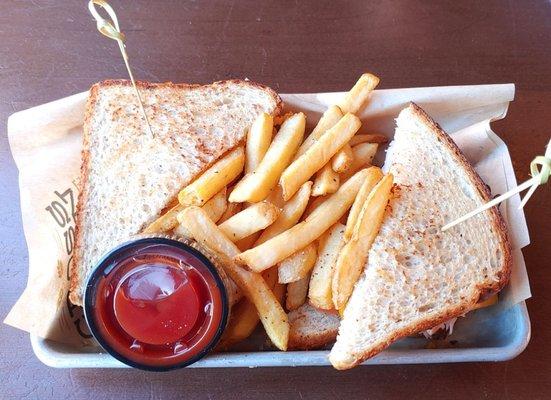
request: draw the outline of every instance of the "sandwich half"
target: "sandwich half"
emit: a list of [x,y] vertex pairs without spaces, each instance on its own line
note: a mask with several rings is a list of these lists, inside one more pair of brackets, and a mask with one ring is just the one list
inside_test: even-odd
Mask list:
[[282,111],[282,101],[273,90],[251,82],[235,80],[218,82],[210,85],[198,85],[137,82],[154,136],[148,132],[132,87],[128,81],[102,81],[91,88],[85,115],[80,190],[77,208],[74,252],[71,268],[70,301],[81,306],[84,286],[88,274],[104,254],[116,245],[139,233],[161,213],[177,195],[180,190],[225,153],[244,141],[248,128],[261,111],[276,116]]
[[421,108],[412,103],[398,115],[395,137],[388,153],[384,169],[394,175],[395,186],[378,236],[370,249],[365,269],[355,286],[342,318],[337,339],[328,359],[336,369],[348,369],[375,355],[398,339],[433,327],[472,310],[478,301],[500,290],[508,282],[512,263],[510,246],[504,221],[495,207],[443,232],[439,228],[490,199],[489,190],[451,139]]

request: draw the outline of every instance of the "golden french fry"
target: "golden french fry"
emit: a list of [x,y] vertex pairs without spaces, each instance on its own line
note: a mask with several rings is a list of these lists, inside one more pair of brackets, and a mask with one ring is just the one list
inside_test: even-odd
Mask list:
[[[182,204],[177,204],[151,224],[142,233],[160,233],[169,231],[176,228],[178,235],[186,236],[184,231],[178,228],[178,224],[177,214],[185,208]],[[225,187],[208,201],[204,204],[203,208],[215,222],[219,219],[221,215],[225,210],[227,202],[226,199],[226,189]]]
[[238,262],[244,264],[254,271],[260,272],[276,264],[292,254],[302,249],[314,241],[319,237],[345,214],[353,202],[367,174],[367,170],[362,170],[341,186],[337,192],[330,196],[321,204],[302,222],[267,241],[240,254],[234,258]]
[[270,145],[272,137],[272,132],[274,123],[272,116],[266,113],[261,113],[254,121],[248,133],[246,142],[245,153],[246,154],[245,161],[245,173],[249,173],[253,171],[257,168],[267,151]]
[[378,149],[379,145],[378,143],[362,143],[352,147],[354,159],[357,159],[364,164],[371,163]]
[[231,309],[231,318],[224,332],[219,344],[219,348],[226,348],[247,338],[254,330],[260,320],[256,309],[255,305],[246,298],[244,298]]
[[347,142],[333,157],[331,163],[332,168],[335,172],[340,173],[345,172],[349,169],[352,164],[354,156],[351,147]]
[[345,181],[355,174],[357,171],[370,165],[376,153],[378,148],[378,144],[374,143],[362,143],[352,147],[354,158],[352,164],[348,170],[344,173],[340,175],[341,182]]
[[314,143],[318,141],[321,136],[328,130],[332,128],[344,115],[338,106],[330,106],[324,113],[315,127],[308,137],[307,137],[299,148],[295,156],[293,161],[305,153]]
[[[240,300],[243,294],[234,281],[230,279],[226,280],[228,281],[224,281],[226,285],[226,289],[228,296],[228,300],[231,307]],[[184,224],[179,223],[178,221],[178,225],[174,228],[173,233],[174,235],[178,235],[185,238],[189,238],[193,237],[191,233],[187,229]],[[200,207],[213,223],[212,218],[205,209],[205,206]],[[181,216],[184,218],[186,216]]]
[[276,186],[281,174],[288,165],[292,158],[295,154],[303,138],[305,126],[305,115],[302,113],[297,113],[285,121],[281,127],[259,165],[254,171],[244,176],[242,180],[238,182],[229,197],[229,202],[258,202],[264,200],[270,193],[272,189]]
[[352,147],[358,144],[363,143],[372,143],[383,144],[388,142],[388,138],[386,136],[379,134],[357,134],[351,139],[349,143]]
[[220,218],[216,223],[220,224],[224,222],[242,210],[243,203],[235,203],[227,202],[226,210],[224,212]]
[[[225,211],[227,205],[226,194],[226,187],[214,196],[201,207],[207,214],[212,221],[216,223],[220,218]],[[177,215],[176,220],[177,224],[174,228],[174,234],[184,237],[190,237],[189,232],[186,231],[185,227],[178,222]],[[186,207],[182,206],[182,210]]]
[[344,234],[345,226],[340,223],[336,223],[320,238],[319,243],[318,257],[311,273],[308,296],[310,304],[321,309],[334,309],[332,295],[332,280],[335,267],[339,254],[344,244]]
[[368,174],[350,210],[346,224],[346,227],[344,237],[346,241],[350,240],[360,218],[360,213],[362,210],[366,200],[372,190],[375,186],[382,178],[383,174],[380,168],[376,167],[367,168]]
[[334,127],[325,132],[307,151],[288,166],[283,172],[279,181],[281,186],[284,200],[290,199],[304,182],[308,181],[312,175],[330,161],[331,157],[347,143],[360,127],[361,123],[359,119],[353,114],[346,114]]
[[209,216],[213,222],[217,223],[225,212],[227,206],[226,191],[225,186],[222,190],[215,195],[202,206],[202,208]]
[[[230,260],[240,252],[236,245],[227,238],[211,219],[205,211],[199,207],[195,206],[191,206],[186,208],[177,215],[179,221],[197,242],[204,245],[220,257],[224,264],[228,264],[226,259]],[[234,269],[239,266],[232,264],[224,267],[224,269]]]
[[393,183],[393,176],[390,174],[383,177],[373,189],[364,203],[359,219],[352,237],[343,247],[338,257],[332,283],[332,292],[334,307],[342,314],[355,285],[363,270],[366,262],[369,250],[382,224],[385,211],[390,196]]
[[179,215],[179,219],[195,240],[218,254],[225,271],[243,292],[249,301],[255,305],[261,321],[268,335],[275,346],[282,350],[287,350],[289,331],[289,325],[287,315],[277,299],[260,274],[246,270],[233,262],[233,258],[240,252],[236,245],[228,239],[226,235],[215,225],[201,208],[193,206],[185,209]]
[[144,229],[143,233],[149,234],[152,233],[160,233],[167,232],[174,228],[178,225],[177,215],[185,207],[180,204],[177,204],[164,214],[158,218],[145,229]]
[[297,281],[292,282],[287,285],[286,308],[290,311],[294,310],[298,308],[304,304],[306,300],[310,278],[309,273],[305,277]]
[[280,303],[263,279],[260,275],[243,269],[236,270],[240,274],[234,278],[236,282],[242,289],[248,299],[254,303],[261,321],[268,336],[274,345],[281,350],[287,350],[289,331],[289,325],[287,316]]
[[298,251],[280,262],[278,265],[278,283],[289,283],[297,281],[307,276],[310,271],[313,267],[316,261],[317,253],[315,242],[312,242],[303,249]]
[[256,246],[290,228],[297,223],[304,212],[310,196],[312,186],[312,182],[308,181],[303,184],[299,190],[288,202],[284,204],[278,217],[272,224],[265,229],[255,243]]
[[280,212],[279,208],[268,202],[260,202],[252,205],[239,212],[218,226],[221,231],[233,242],[236,242],[265,228],[274,222],[277,218]]
[[368,98],[371,93],[379,83],[379,78],[369,73],[363,73],[361,76],[352,88],[344,97],[338,105],[343,112],[358,113]]
[[314,182],[312,189],[312,196],[322,196],[336,192],[339,186],[340,182],[339,174],[334,171],[331,165],[331,163],[327,163],[316,174]]
[[[232,308],[230,321],[225,329],[219,345],[221,347],[227,347],[243,340],[250,336],[260,321],[255,305],[246,298],[243,298],[237,305]],[[268,287],[272,288],[275,296],[281,304],[279,287],[274,287],[277,283],[277,268],[273,268],[265,271],[262,275]]]
[[193,205],[200,206],[206,203],[212,197],[240,175],[243,169],[244,163],[244,151],[242,147],[238,147],[216,162],[188,186],[181,190],[178,196],[180,204],[186,206]]

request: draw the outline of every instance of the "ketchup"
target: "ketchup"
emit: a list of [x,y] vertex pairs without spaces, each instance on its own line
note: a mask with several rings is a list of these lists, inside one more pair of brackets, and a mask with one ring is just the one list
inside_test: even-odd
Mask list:
[[110,353],[122,362],[138,368],[154,370],[166,370],[188,365],[205,355],[217,342],[225,326],[228,310],[225,290],[217,271],[209,260],[196,249],[181,242],[165,238],[147,238],[133,241],[113,250],[101,261],[88,280],[85,298],[85,315],[92,332],[100,344]]
[[200,298],[201,282],[191,274],[187,274],[178,268],[171,267],[161,264],[147,264],[132,271],[121,279],[114,293],[114,309],[115,317],[123,329],[131,336],[144,343],[161,345],[175,342],[190,332],[201,314],[199,308],[201,304],[208,305],[210,299]]

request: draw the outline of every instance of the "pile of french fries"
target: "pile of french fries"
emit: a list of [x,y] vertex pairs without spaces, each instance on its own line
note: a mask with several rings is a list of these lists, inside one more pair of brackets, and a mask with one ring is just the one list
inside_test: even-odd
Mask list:
[[392,189],[393,177],[370,165],[379,145],[387,140],[384,136],[373,134],[357,134],[362,123],[356,115],[366,103],[380,80],[375,76],[366,72],[338,104],[329,107],[310,134],[305,139],[306,119],[304,113],[286,114],[277,131],[272,116],[260,114],[249,129],[245,145],[229,152],[179,193],[177,203],[147,228],[144,233],[168,232],[192,238],[216,254],[225,272],[236,284],[244,298],[233,296],[231,318],[222,340],[222,346],[228,346],[248,337],[260,321],[274,345],[281,350],[287,349],[290,328],[287,312],[298,308],[307,301],[315,307],[342,313],[366,262],[369,249],[379,230]]

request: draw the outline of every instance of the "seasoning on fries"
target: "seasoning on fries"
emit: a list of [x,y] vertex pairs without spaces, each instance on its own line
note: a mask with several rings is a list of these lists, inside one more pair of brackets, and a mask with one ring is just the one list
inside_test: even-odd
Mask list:
[[333,170],[331,163],[327,163],[321,170],[316,173],[314,183],[312,190],[312,196],[322,196],[336,192],[340,184],[340,178],[338,173]]
[[342,314],[356,282],[360,276],[364,268],[369,250],[377,234],[382,223],[385,211],[391,192],[394,177],[390,174],[383,177],[372,190],[363,205],[357,222],[354,227],[354,231],[350,240],[346,242],[339,255],[335,269],[332,283],[333,301],[335,308]]
[[234,263],[232,259],[241,252],[236,245],[227,238],[201,208],[193,206],[185,209],[179,215],[179,219],[195,240],[210,249],[218,255],[227,274],[234,281],[256,308],[266,332],[276,347],[282,350],[286,350],[289,336],[289,325],[287,315],[277,299],[260,274],[246,270]]
[[269,226],[264,230],[256,242],[255,246],[260,244],[271,238],[292,227],[298,222],[307,206],[311,194],[312,182],[308,181],[303,184],[299,190],[289,201],[285,203],[277,219]]
[[317,251],[315,243],[311,243],[303,249],[293,254],[282,261],[278,265],[278,283],[289,283],[297,281],[307,276],[315,264],[317,256]]
[[346,143],[333,157],[331,161],[331,165],[333,170],[338,173],[342,173],[347,171],[353,163],[354,156],[351,148],[349,143]]
[[201,206],[240,175],[243,170],[244,164],[244,151],[242,147],[238,147],[216,162],[194,181],[179,193],[178,198],[181,205],[188,206],[194,205]]
[[261,203],[256,203],[246,208],[225,221],[218,226],[221,231],[233,242],[235,242],[263,229],[273,223],[277,218],[280,212],[278,208],[272,204],[267,202],[259,202]]
[[352,204],[367,174],[367,170],[361,170],[340,187],[338,191],[329,197],[322,203],[302,222],[269,240],[238,255],[234,259],[238,262],[246,265],[253,271],[260,272],[276,264],[292,254],[305,247],[321,236],[325,231],[342,217]]
[[337,151],[343,147],[358,130],[361,125],[360,120],[354,115],[349,113],[344,116],[334,127],[330,129],[302,155],[289,165],[282,174],[279,182],[281,186],[284,200],[290,199],[302,184],[310,179],[311,176],[325,165]]
[[272,190],[276,185],[282,173],[294,156],[303,138],[305,127],[305,115],[302,113],[298,113],[285,120],[281,127],[260,163],[254,171],[245,175],[242,180],[238,182],[229,197],[229,202],[258,202],[266,199]]
[[344,234],[345,226],[340,223],[335,223],[319,240],[319,244],[318,257],[311,273],[308,296],[310,303],[315,307],[328,310],[334,308],[332,296],[332,280],[338,256],[344,244]]
[[305,303],[307,297],[309,281],[310,281],[310,276],[309,274],[304,277],[287,285],[286,306],[287,310],[291,311],[297,309]]
[[352,147],[352,151],[354,156],[353,162],[348,171],[340,175],[341,182],[345,181],[355,174],[357,171],[370,165],[376,153],[378,148],[378,144],[374,143],[362,143]]
[[303,155],[312,145],[316,143],[325,132],[330,129],[336,124],[337,124],[344,115],[344,114],[338,106],[330,106],[323,114],[316,126],[308,137],[304,141],[299,148],[295,156],[294,160]]
[[353,232],[357,229],[356,226],[360,218],[360,213],[362,212],[364,204],[375,185],[383,178],[383,174],[380,168],[376,167],[372,167],[368,168],[368,174],[350,210],[348,217],[344,234],[344,239],[348,241],[352,236]]

